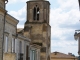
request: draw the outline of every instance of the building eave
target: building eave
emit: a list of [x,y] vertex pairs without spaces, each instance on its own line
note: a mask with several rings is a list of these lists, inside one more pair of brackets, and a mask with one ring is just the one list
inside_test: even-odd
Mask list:
[[24,40],[25,41],[29,42],[32,41],[28,38],[20,34],[17,34],[17,38],[20,39]]

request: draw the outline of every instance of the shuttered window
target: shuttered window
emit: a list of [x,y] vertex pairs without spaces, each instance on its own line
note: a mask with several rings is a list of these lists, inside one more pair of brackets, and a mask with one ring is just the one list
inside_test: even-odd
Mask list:
[[8,52],[8,36],[6,36],[5,40],[4,43],[5,41],[4,48],[4,52]]
[[30,50],[30,60],[37,60],[37,55],[36,50]]
[[12,38],[12,51],[14,54],[15,50],[15,38]]

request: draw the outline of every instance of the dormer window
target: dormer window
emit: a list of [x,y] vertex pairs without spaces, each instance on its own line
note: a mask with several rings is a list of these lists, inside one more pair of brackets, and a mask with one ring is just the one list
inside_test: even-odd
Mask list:
[[39,7],[36,5],[33,10],[33,20],[39,20],[40,10],[39,12]]

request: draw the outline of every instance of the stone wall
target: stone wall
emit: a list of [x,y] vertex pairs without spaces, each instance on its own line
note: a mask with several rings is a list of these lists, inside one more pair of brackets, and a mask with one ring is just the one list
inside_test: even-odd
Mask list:
[[16,60],[16,54],[14,53],[4,53],[3,56],[3,60]]
[[2,55],[3,49],[3,34],[4,30],[3,32],[4,26],[4,18],[2,14],[1,13],[0,11],[0,60],[2,60],[2,57],[3,53]]
[[[15,18],[11,17],[10,15],[6,14],[6,17],[5,17],[5,31],[4,31],[4,49],[3,49],[3,60],[16,60],[18,58],[16,57],[16,53],[15,53],[15,47],[12,47],[15,46],[15,44],[14,45],[12,44],[12,42],[14,40],[14,42],[13,43],[15,43],[16,40],[17,23],[19,22]],[[7,37],[7,40],[6,40],[6,37]],[[5,45],[5,44],[7,44]],[[6,46],[7,45],[7,47]],[[13,45],[13,46],[12,45]],[[7,50],[7,51],[6,51]]]

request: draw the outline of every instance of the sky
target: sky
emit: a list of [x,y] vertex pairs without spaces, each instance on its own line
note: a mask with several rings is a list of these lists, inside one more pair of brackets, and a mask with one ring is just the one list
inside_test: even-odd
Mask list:
[[[78,41],[75,40],[74,37],[75,30],[79,30],[80,28],[80,20],[79,22],[80,18],[80,13],[79,9],[78,0],[47,0],[49,1],[51,5],[50,6],[50,18],[51,32],[51,52],[55,52],[55,51],[64,53],[66,54],[71,53],[77,56],[78,56]],[[18,28],[23,28],[24,26],[24,24],[26,20],[26,15],[27,7],[26,9],[27,5],[26,2],[29,0],[9,0],[8,4],[6,5],[6,9],[10,15],[11,15],[17,19],[19,20]]]

